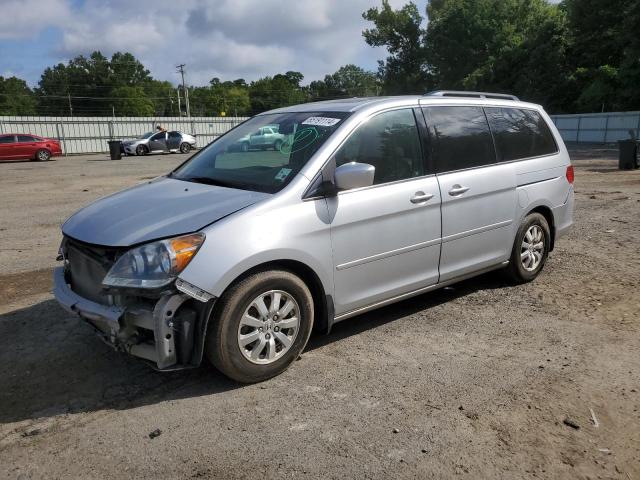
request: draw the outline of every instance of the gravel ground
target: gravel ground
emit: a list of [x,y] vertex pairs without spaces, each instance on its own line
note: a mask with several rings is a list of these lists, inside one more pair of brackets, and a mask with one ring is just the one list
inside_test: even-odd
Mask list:
[[576,227],[559,242],[542,274],[534,283],[515,287],[506,285],[499,274],[490,274],[369,313],[337,325],[330,336],[313,336],[303,356],[283,375],[258,385],[240,386],[207,367],[183,373],[160,374],[98,342],[88,327],[59,308],[49,292],[51,271],[59,240],[59,223],[81,205],[120,188],[157,176],[186,157],[173,155],[105,161],[103,156],[63,158],[55,162],[1,164],[0,268],[0,478],[455,478],[640,479],[640,374],[639,295],[640,171],[618,172],[614,150],[574,150],[576,173]]

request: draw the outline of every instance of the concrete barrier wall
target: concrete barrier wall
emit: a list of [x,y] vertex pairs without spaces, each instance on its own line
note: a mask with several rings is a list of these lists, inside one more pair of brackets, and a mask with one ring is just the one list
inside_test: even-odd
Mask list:
[[109,151],[107,141],[135,138],[146,132],[154,131],[157,125],[161,125],[168,130],[177,130],[182,132],[196,135],[198,147],[203,147],[217,137],[248,118],[246,117],[193,117],[189,119],[184,117],[165,117],[161,118],[145,117],[48,117],[0,116],[0,133],[30,133],[60,140],[64,154],[97,153]]
[[559,130],[565,142],[590,143],[612,143],[629,138],[629,130],[633,130],[638,138],[640,138],[640,112],[610,112],[606,113],[583,114],[563,115],[550,115]]

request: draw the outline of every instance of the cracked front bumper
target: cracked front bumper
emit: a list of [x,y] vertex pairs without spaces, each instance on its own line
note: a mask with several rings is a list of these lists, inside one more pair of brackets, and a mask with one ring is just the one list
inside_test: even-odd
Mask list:
[[126,306],[104,305],[87,299],[75,293],[67,282],[63,266],[54,270],[54,295],[59,304],[66,310],[77,315],[92,325],[103,340],[116,349],[152,362],[153,366],[161,370],[185,368],[199,364],[202,355],[194,355],[194,345],[198,336],[196,331],[198,321],[201,320],[198,310],[185,305],[190,300],[189,296],[181,292],[162,295],[153,305],[148,301],[134,302]]

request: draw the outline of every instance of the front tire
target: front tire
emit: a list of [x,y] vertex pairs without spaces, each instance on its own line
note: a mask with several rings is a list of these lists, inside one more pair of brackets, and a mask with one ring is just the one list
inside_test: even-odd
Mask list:
[[524,220],[518,230],[514,243],[507,272],[512,280],[518,284],[530,282],[536,278],[542,270],[548,257],[551,237],[548,223],[545,217],[538,213],[531,213]]
[[48,150],[44,149],[41,149],[37,151],[35,156],[36,160],[41,161],[47,161],[51,158],[51,154]]
[[248,152],[249,150],[249,143],[247,142],[243,142],[240,147],[242,152]]
[[136,147],[136,155],[141,156],[146,155],[147,151],[147,148],[143,145],[138,145],[140,146]]
[[276,151],[280,151],[283,143],[281,140],[276,140],[276,142],[274,144],[274,150]]
[[313,298],[306,284],[294,274],[285,270],[271,270],[253,274],[230,287],[223,295],[216,306],[206,340],[206,354],[211,363],[226,376],[243,383],[255,383],[271,378],[283,372],[299,356],[306,345],[313,327],[314,311]]

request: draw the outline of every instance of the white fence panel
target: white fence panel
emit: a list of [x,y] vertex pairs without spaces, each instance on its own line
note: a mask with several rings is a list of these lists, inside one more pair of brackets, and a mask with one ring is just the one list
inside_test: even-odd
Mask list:
[[572,115],[552,115],[551,117],[566,142],[591,143],[614,143],[620,140],[628,139],[630,136],[629,131],[632,130],[635,134],[636,138],[640,138],[640,112],[610,112],[608,113],[578,114]]
[[60,140],[64,154],[93,153],[108,152],[108,141],[134,138],[150,131],[154,131],[158,124],[169,130],[176,130],[196,135],[198,147],[202,147],[246,119],[246,117],[164,117],[160,118],[150,117],[42,117],[0,116],[0,133],[28,133]]

